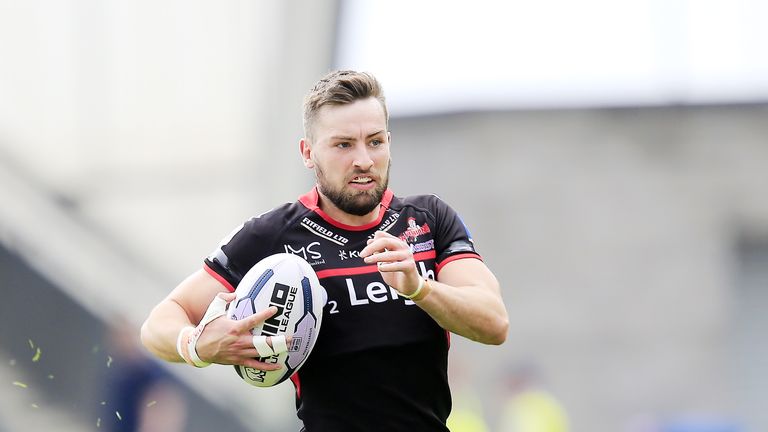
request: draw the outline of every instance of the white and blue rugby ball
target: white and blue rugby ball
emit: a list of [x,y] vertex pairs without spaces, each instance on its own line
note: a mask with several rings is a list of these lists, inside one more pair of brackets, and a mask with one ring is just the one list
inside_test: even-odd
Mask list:
[[322,318],[322,310],[327,301],[327,294],[320,284],[316,274],[307,261],[297,255],[285,253],[279,253],[265,258],[254,265],[243,278],[236,288],[236,298],[229,306],[227,315],[230,319],[239,320],[272,306],[278,307],[277,313],[252,330],[253,335],[272,336],[282,334],[293,336],[287,352],[258,359],[263,362],[280,364],[283,368],[273,371],[263,371],[241,365],[235,365],[236,372],[246,382],[257,387],[268,387],[273,386],[287,379],[303,365],[313,348],[320,330]]

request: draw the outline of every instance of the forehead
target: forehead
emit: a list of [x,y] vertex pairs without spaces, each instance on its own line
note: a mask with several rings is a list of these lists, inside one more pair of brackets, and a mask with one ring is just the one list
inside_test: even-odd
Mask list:
[[326,105],[320,108],[317,114],[313,130],[318,139],[329,136],[337,136],[356,137],[360,135],[365,136],[377,131],[386,130],[386,115],[380,102],[376,98],[361,99],[349,104],[341,105]]

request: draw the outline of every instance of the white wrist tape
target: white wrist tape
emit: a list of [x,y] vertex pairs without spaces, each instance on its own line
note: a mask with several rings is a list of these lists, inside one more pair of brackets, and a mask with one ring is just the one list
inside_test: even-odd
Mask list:
[[196,349],[196,343],[204,328],[204,326],[198,325],[190,334],[187,343],[187,347],[189,356],[191,361],[194,366],[199,368],[206,367],[210,365],[210,363],[202,361],[202,360],[198,355]]
[[195,327],[188,326],[181,329],[178,335],[176,345],[177,351],[181,358],[186,362],[192,365],[194,365],[191,361],[190,357],[187,350],[188,348],[188,344],[187,342],[190,334],[194,331]]
[[196,350],[196,344],[206,325],[215,319],[225,314],[227,301],[217,295],[210,304],[203,318],[197,327],[186,327],[180,331],[177,341],[177,350],[182,358],[188,363],[199,368],[205,367],[210,365],[210,363],[203,361],[199,356]]

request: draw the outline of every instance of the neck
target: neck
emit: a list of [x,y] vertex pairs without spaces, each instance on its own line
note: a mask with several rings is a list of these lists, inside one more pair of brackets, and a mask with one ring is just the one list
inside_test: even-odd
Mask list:
[[377,220],[381,206],[377,205],[372,211],[365,215],[359,216],[348,213],[340,209],[327,198],[318,188],[318,207],[329,216],[335,220],[346,225],[355,226],[360,226],[368,224]]

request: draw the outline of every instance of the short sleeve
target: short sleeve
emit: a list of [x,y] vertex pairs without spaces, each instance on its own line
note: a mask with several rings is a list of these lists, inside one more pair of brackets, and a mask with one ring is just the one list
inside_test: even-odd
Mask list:
[[286,204],[261,215],[250,219],[232,231],[204,261],[204,270],[224,285],[228,290],[233,291],[251,267],[264,258],[275,253],[274,246],[276,239],[287,225],[286,218],[290,218],[290,207]]
[[437,257],[436,258],[437,270],[449,262],[459,259],[468,258],[482,259],[476,249],[469,230],[457,212],[446,203],[436,196],[432,196],[430,200],[430,208],[434,215],[436,222],[435,244]]

